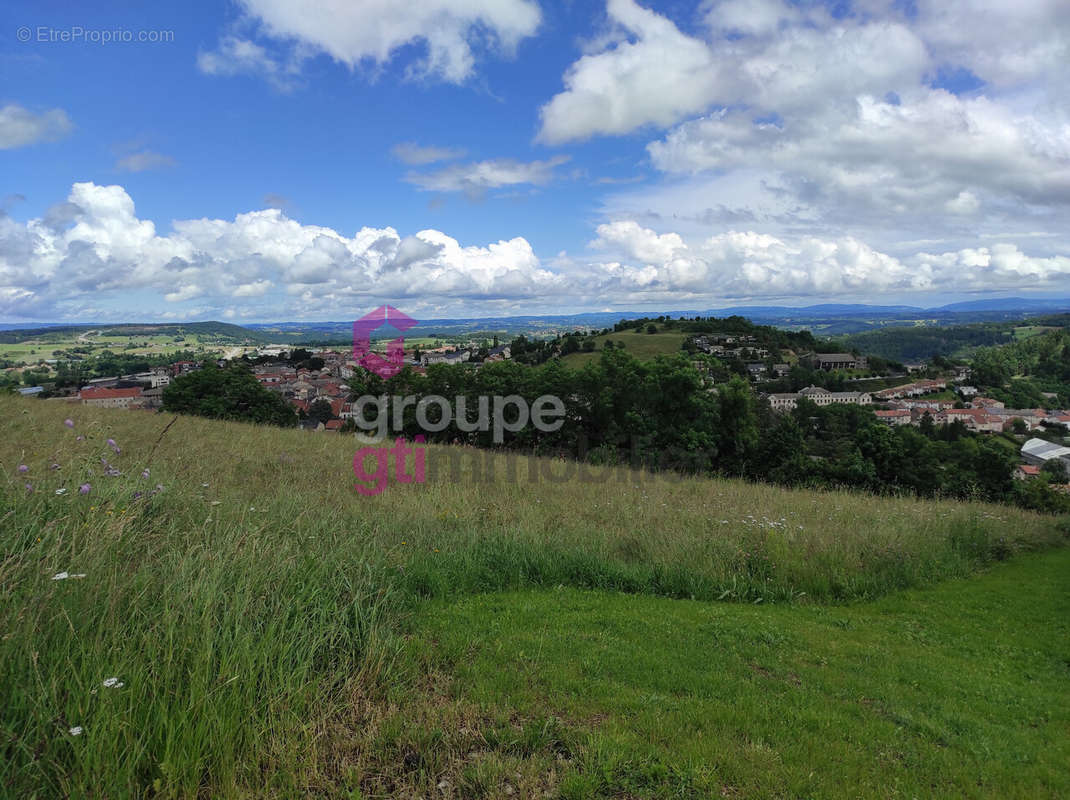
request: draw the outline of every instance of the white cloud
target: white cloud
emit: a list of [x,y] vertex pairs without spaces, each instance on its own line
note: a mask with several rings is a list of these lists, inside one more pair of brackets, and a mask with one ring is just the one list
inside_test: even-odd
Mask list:
[[400,4],[389,0],[362,0],[358,3],[341,0],[318,0],[297,4],[283,0],[242,0],[246,23],[256,27],[258,37],[280,47],[288,54],[283,59],[270,55],[264,47],[234,36],[225,37],[216,53],[203,53],[199,59],[201,69],[212,74],[228,74],[239,71],[259,72],[273,80],[308,58],[322,53],[352,69],[366,63],[380,67],[390,61],[401,47],[417,44],[424,50],[424,58],[408,69],[413,77],[427,76],[459,84],[472,75],[477,55],[472,44],[479,42],[484,49],[510,55],[521,40],[534,34],[542,18],[538,5],[532,0],[415,0]]
[[600,51],[586,55],[569,67],[564,77],[566,90],[552,98],[541,110],[540,141],[553,144],[585,138],[598,133],[622,134],[649,123],[665,126],[707,107],[716,93],[720,77],[715,57],[705,43],[684,34],[669,20],[640,6],[632,0],[607,0],[607,14],[616,28]]
[[754,7],[733,2],[713,5],[706,14],[712,38],[708,40],[683,34],[672,21],[629,0],[607,0],[607,14],[616,27],[593,52],[583,56],[569,67],[564,76],[565,89],[542,107],[539,139],[552,144],[601,134],[622,135],[649,124],[664,127],[714,107],[747,108],[751,114],[808,112],[816,107],[852,104],[857,93],[883,94],[916,85],[932,63],[921,38],[898,20],[871,20],[863,23],[831,20],[820,8],[811,8],[805,17],[800,9],[765,0]]
[[410,172],[405,179],[425,191],[450,192],[464,192],[477,197],[489,189],[526,184],[538,186],[546,185],[555,178],[555,168],[569,161],[568,156],[557,156],[543,161],[522,162],[511,159],[494,159],[485,161],[452,165],[435,171],[424,173]]
[[266,79],[281,91],[288,91],[295,86],[300,69],[300,64],[296,54],[292,54],[286,62],[270,54],[266,48],[251,40],[233,35],[227,35],[221,39],[217,51],[200,51],[197,58],[198,68],[207,75],[230,76],[242,74],[258,75]]
[[1070,58],[1070,6],[1063,0],[1016,0],[1009,2],[994,0],[917,0],[917,24],[924,38],[947,63],[964,66],[989,83],[999,87],[1013,86],[1040,78],[1063,83]]
[[53,141],[69,134],[74,127],[66,112],[58,108],[36,113],[16,104],[8,104],[0,109],[0,149],[14,149],[45,141]]
[[742,227],[696,237],[667,227],[656,229],[624,217],[598,226],[588,254],[579,259],[562,253],[548,263],[539,258],[528,241],[520,236],[468,247],[439,230],[423,230],[405,237],[392,228],[361,228],[350,237],[326,227],[298,223],[276,209],[252,211],[227,220],[202,218],[174,221],[171,234],[161,235],[152,221],[137,218],[132,200],[122,187],[75,183],[60,213],[22,223],[0,215],[0,315],[12,318],[102,318],[122,307],[128,317],[145,318],[155,295],[166,305],[151,315],[169,319],[218,317],[274,319],[339,318],[387,301],[414,312],[445,308],[477,315],[606,303],[706,307],[737,298],[868,298],[875,294],[1015,290],[1070,291],[1070,257],[1027,253],[1010,241],[992,241],[984,246],[939,250],[929,246],[904,254],[887,253],[856,236],[776,235]]
[[175,158],[148,150],[129,154],[119,158],[115,168],[121,171],[138,172],[176,166]]
[[406,142],[397,144],[391,149],[392,154],[401,161],[410,165],[423,165],[439,161],[456,159],[465,156],[464,149],[432,146],[422,146],[415,143]]
[[902,259],[880,252],[851,236],[827,239],[810,236],[780,237],[749,231],[731,231],[688,243],[676,233],[658,234],[629,220],[600,226],[593,246],[620,260],[599,262],[594,268],[604,292],[649,298],[710,297],[871,297],[876,294],[945,291],[999,291],[1067,284],[1070,279],[1070,258],[1059,256],[1046,258],[1029,256],[1010,243],[936,254],[919,252]]
[[337,312],[358,307],[370,298],[544,298],[565,287],[562,278],[542,267],[528,242],[522,236],[481,246],[465,247],[444,233],[428,229],[403,238],[392,228],[363,228],[350,238],[323,226],[301,225],[276,209],[248,212],[227,220],[205,218],[173,221],[171,235],[159,235],[153,222],[137,218],[132,200],[122,187],[75,183],[60,214],[21,223],[0,215],[0,314],[22,317],[63,316],[66,309],[81,309],[141,291],[156,292],[168,303],[179,304],[201,298],[201,315],[236,307],[235,303],[260,303],[271,317]]

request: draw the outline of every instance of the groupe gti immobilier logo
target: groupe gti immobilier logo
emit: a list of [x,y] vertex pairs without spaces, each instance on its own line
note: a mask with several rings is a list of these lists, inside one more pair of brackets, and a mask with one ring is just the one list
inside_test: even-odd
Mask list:
[[[531,405],[520,395],[477,397],[477,420],[468,420],[465,396],[456,397],[456,410],[445,397],[429,395],[419,399],[413,396],[393,397],[392,414],[389,395],[363,395],[353,403],[355,424],[363,431],[376,431],[375,442],[382,442],[390,426],[398,434],[403,430],[404,408],[414,405],[416,422],[426,432],[442,432],[455,420],[464,420],[464,430],[493,430],[493,441],[497,444],[504,442],[504,431],[517,432],[530,422],[540,432],[558,431],[564,423],[565,407],[561,399],[552,395],[539,396]],[[371,341],[374,331],[388,325],[403,335],[419,322],[390,305],[382,305],[353,323],[353,360],[360,366],[387,381],[401,372],[405,365],[404,337],[400,336],[387,342],[385,357],[372,350]],[[361,482],[354,486],[362,495],[378,495],[387,487],[391,454],[395,459],[395,476],[398,483],[426,482],[425,453],[423,448],[408,447],[404,436],[398,436],[393,447],[365,447],[358,450],[353,461],[354,473]],[[409,452],[414,455],[414,470],[411,475],[405,471]],[[373,420],[366,419],[365,413],[370,405],[378,412]],[[428,410],[436,406],[439,412],[435,421],[428,418]],[[368,472],[367,461],[369,456],[376,458],[374,471]],[[416,444],[426,443],[426,437],[420,433],[413,438]]]
[[357,320],[353,324],[353,360],[366,369],[386,380],[399,373],[404,365],[404,337],[400,336],[387,343],[385,358],[371,349],[371,337],[373,332],[387,324],[403,334],[419,322],[390,305],[383,305]]

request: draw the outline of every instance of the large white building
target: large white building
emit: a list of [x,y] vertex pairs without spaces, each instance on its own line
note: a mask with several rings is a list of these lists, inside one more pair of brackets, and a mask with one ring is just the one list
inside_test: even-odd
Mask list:
[[1037,438],[1031,438],[1022,446],[1021,455],[1027,464],[1041,466],[1053,459],[1060,459],[1070,470],[1070,447],[1068,447]]
[[804,398],[820,406],[824,406],[836,403],[860,405],[872,405],[872,396],[865,392],[833,392],[821,387],[812,385],[796,393],[774,393],[767,396],[768,401],[773,411],[788,411],[796,408],[799,399]]

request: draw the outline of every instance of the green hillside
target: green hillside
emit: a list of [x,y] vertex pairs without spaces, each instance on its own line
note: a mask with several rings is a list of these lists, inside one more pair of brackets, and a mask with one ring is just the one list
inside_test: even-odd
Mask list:
[[1069,793],[1070,713],[1066,708],[1068,590],[1066,528],[1058,519],[1000,506],[786,490],[734,481],[687,479],[594,468],[568,479],[566,461],[517,459],[512,481],[508,458],[467,448],[430,447],[427,483],[397,484],[370,498],[353,491],[353,438],[0,397],[3,514],[0,518],[0,674],[6,697],[0,708],[0,795],[15,797],[490,797],[929,796],[1054,797]]
[[623,345],[627,352],[641,360],[649,360],[658,355],[671,355],[679,352],[687,333],[677,332],[669,332],[650,334],[631,331],[623,331],[589,337],[595,344],[595,350],[591,352],[576,352],[563,357],[562,361],[570,367],[579,367],[598,358],[598,353],[604,348],[606,340],[611,340],[618,347]]

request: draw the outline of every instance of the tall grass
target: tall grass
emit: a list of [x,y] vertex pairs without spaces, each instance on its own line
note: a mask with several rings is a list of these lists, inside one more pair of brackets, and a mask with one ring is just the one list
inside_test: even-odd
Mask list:
[[[973,570],[987,561],[1062,540],[1056,520],[1004,507],[781,490],[729,481],[666,480],[631,472],[592,472],[592,481],[546,479],[569,468],[564,462],[535,462],[537,484],[521,460],[516,481],[507,480],[506,456],[496,455],[492,480],[479,452],[435,448],[427,484],[393,485],[378,497],[362,497],[352,489],[354,439],[181,418],[162,434],[171,417],[8,399],[0,401],[1,480],[0,565],[0,796],[293,796],[315,782],[317,737],[348,691],[390,669],[390,638],[403,614],[423,597],[559,584],[688,597],[754,602],[855,600]],[[102,457],[122,475],[106,475]]]

